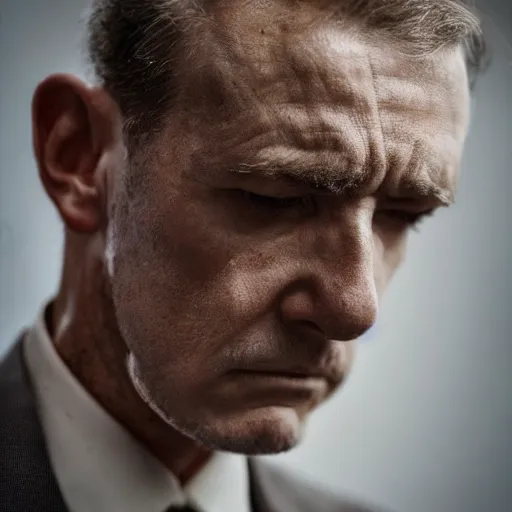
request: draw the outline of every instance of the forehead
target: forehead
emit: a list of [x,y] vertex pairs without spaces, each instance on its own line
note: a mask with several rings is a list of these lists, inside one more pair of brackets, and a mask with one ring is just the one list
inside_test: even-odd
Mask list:
[[202,132],[210,143],[201,148],[200,158],[210,165],[221,165],[231,158],[235,164],[245,161],[250,165],[280,168],[293,167],[298,171],[332,170],[333,176],[338,172],[351,172],[356,177],[407,185],[408,181],[422,181],[427,188],[431,183],[450,194],[453,187],[468,126],[469,112],[468,81],[461,49],[440,52],[434,57],[421,59],[410,57],[383,41],[365,41],[357,30],[341,27],[333,21],[314,22],[307,12],[291,18],[289,9],[276,12],[258,9],[244,9],[222,11],[216,18],[217,27],[203,51],[204,63],[195,67],[186,84],[188,101],[200,114],[194,129]]

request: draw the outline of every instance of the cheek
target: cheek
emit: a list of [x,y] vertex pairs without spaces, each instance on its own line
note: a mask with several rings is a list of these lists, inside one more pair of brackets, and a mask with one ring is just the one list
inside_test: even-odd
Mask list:
[[172,365],[173,373],[193,376],[200,368],[205,371],[219,363],[222,356],[236,340],[260,312],[268,306],[268,291],[272,283],[272,275],[267,275],[270,262],[258,253],[251,252],[247,256],[247,247],[238,247],[235,241],[218,229],[209,228],[203,217],[183,204],[162,214],[155,210],[119,208],[109,235],[106,257],[110,264],[115,305],[120,330],[128,346],[142,367],[161,374]]
[[406,235],[402,234],[400,236],[383,233],[376,233],[374,236],[374,274],[375,284],[379,297],[382,296],[395,272],[404,260],[406,249]]

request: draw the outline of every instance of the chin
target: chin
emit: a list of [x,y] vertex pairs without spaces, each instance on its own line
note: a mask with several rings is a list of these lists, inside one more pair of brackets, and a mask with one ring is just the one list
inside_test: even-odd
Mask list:
[[134,386],[142,400],[167,424],[185,436],[210,450],[221,451],[250,455],[266,455],[282,453],[290,450],[299,444],[303,435],[305,416],[310,407],[294,407],[290,405],[267,405],[238,408],[234,410],[225,410],[225,400],[222,407],[197,402],[194,408],[186,407],[177,411],[166,401],[155,400],[140,379],[136,378],[136,372],[130,372]]
[[299,444],[303,436],[304,424],[294,408],[274,406],[262,408],[222,417],[217,416],[214,420],[193,422],[189,420],[184,422],[173,421],[173,426],[184,434],[211,450],[231,452],[248,455],[266,455],[282,453],[290,450]]

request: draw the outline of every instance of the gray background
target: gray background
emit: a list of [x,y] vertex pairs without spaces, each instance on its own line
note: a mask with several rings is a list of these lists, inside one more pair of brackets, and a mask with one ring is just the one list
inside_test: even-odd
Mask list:
[[[512,318],[511,220],[512,166],[512,1],[483,1],[493,53],[492,67],[479,84],[473,101],[473,124],[466,151],[457,205],[429,222],[411,240],[409,256],[386,297],[375,337],[361,346],[355,370],[345,389],[313,416],[303,446],[275,461],[293,467],[325,485],[382,503],[399,512],[507,512],[512,508],[512,347],[509,322]],[[31,322],[41,303],[56,290],[61,262],[62,227],[39,183],[31,151],[30,102],[35,84],[51,72],[63,71],[85,76],[80,53],[81,15],[86,1],[0,0],[0,352],[4,351],[22,326]]]

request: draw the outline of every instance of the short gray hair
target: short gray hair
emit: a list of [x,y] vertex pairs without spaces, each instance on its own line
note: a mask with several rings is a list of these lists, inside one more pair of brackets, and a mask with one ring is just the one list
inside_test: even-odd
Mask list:
[[[88,54],[96,76],[117,102],[125,119],[125,131],[128,137],[134,140],[156,129],[177,95],[179,85],[176,64],[181,43],[192,27],[207,16],[205,9],[212,0],[94,0],[88,23]],[[484,63],[485,43],[479,19],[469,0],[315,0],[336,9],[340,14],[356,21],[364,32],[384,35],[418,57],[432,54],[444,47],[462,45],[465,50],[470,77],[475,78]]]

